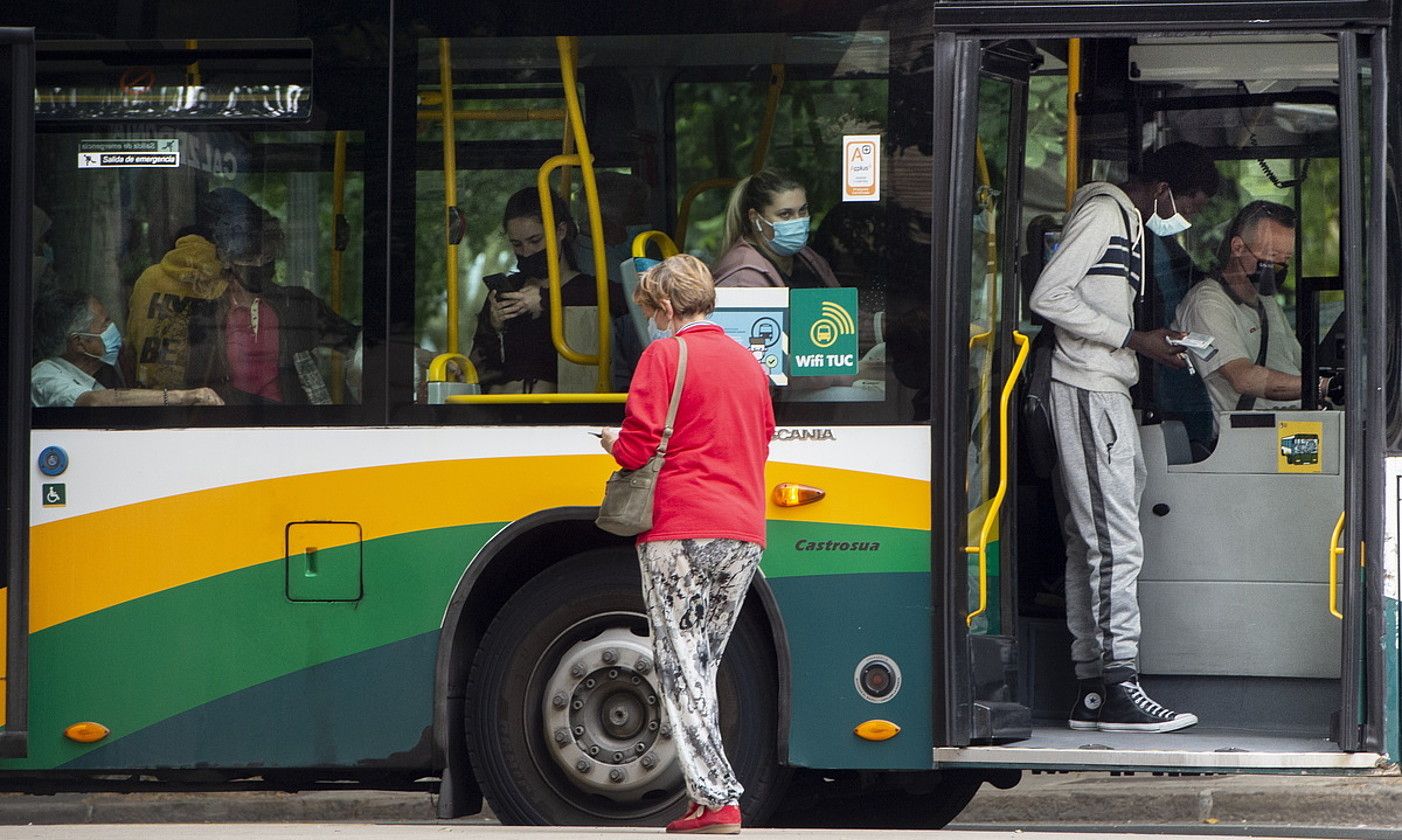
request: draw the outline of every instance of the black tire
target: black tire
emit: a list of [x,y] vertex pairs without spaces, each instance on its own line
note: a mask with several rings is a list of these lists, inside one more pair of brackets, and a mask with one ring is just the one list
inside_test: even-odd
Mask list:
[[[491,624],[472,663],[464,700],[466,744],[475,775],[496,816],[505,824],[550,825],[660,825],[680,815],[687,798],[674,764],[666,760],[666,729],[647,699],[652,672],[641,664],[642,650],[650,651],[636,555],[629,549],[602,549],[575,556],[543,571],[512,596]],[[777,685],[773,646],[755,604],[747,603],[730,641],[718,682],[722,728],[728,756],[746,792],[741,804],[747,823],[756,823],[772,810],[788,778],[777,762]],[[620,737],[648,744],[648,750],[616,761],[607,739],[619,734],[605,710],[616,712],[629,728]],[[636,788],[620,794],[604,780],[617,769]],[[612,650],[617,667],[584,668],[585,657],[606,656]],[[586,759],[585,747],[606,745],[587,771],[571,764]],[[546,701],[568,694],[567,705],[546,707]],[[579,680],[572,691],[560,690],[561,680]],[[573,663],[589,676],[564,675]],[[670,780],[648,788],[654,779],[666,778],[670,766]],[[735,714],[743,697],[746,715]],[[651,769],[641,762],[653,755]],[[568,715],[566,726],[553,726]]]
[[903,774],[907,783],[914,781],[921,791],[913,792],[895,785],[853,794],[856,784],[846,788],[840,783],[821,783],[821,774],[809,771],[791,798],[785,802],[773,819],[773,825],[794,828],[911,829],[940,829],[955,819],[970,802],[986,778],[984,774],[972,771],[949,770],[919,774],[920,780],[912,779],[913,774]]

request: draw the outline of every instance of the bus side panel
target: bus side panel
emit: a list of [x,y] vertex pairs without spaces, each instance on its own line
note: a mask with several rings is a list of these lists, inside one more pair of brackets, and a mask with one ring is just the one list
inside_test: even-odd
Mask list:
[[[828,497],[814,505],[787,509],[771,507],[767,546],[762,568],[783,614],[792,660],[792,683],[789,760],[797,766],[840,769],[930,769],[932,740],[931,691],[933,686],[929,523],[928,428],[848,428],[834,430],[843,445],[778,440],[771,446],[770,482],[793,481],[825,489]],[[900,688],[883,702],[869,700],[858,690],[857,673],[864,659],[875,654],[889,657],[900,671]],[[856,725],[879,718],[901,726],[900,734],[886,741],[865,741],[854,733]],[[832,450],[851,460],[853,469],[823,468],[799,463],[830,460]]]

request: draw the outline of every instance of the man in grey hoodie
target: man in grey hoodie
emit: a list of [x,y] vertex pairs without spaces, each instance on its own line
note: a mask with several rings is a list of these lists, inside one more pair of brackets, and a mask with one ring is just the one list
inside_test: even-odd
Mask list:
[[1168,732],[1196,724],[1195,715],[1175,712],[1151,700],[1138,684],[1139,613],[1136,582],[1144,559],[1138,512],[1146,475],[1129,391],[1140,374],[1136,353],[1172,368],[1185,367],[1180,348],[1168,342],[1184,334],[1166,329],[1136,330],[1133,309],[1144,277],[1144,227],[1163,237],[1182,232],[1221,182],[1210,155],[1194,144],[1176,143],[1145,155],[1141,169],[1121,186],[1095,181],[1078,190],[1064,226],[1061,245],[1035,282],[1030,307],[1054,326],[1056,342],[1052,363],[1051,407],[1059,456],[1058,471],[1067,504],[1062,526],[1067,545],[1066,600],[1079,693],[1068,722],[1074,730]]

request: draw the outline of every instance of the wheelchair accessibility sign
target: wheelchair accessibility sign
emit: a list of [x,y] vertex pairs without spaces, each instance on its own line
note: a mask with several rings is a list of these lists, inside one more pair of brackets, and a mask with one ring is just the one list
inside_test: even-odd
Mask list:
[[790,373],[794,376],[853,375],[857,373],[858,353],[857,319],[858,309],[857,290],[849,288],[826,288],[822,289],[790,289],[791,334]]
[[61,507],[66,505],[66,485],[62,483],[41,484],[41,502],[44,507]]

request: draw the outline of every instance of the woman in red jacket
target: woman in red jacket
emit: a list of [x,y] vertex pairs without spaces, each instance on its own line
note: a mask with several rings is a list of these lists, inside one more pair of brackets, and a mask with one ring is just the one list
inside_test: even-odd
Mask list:
[[716,678],[721,658],[764,548],[766,496],[763,471],[775,425],[767,377],[750,352],[705,318],[714,309],[715,293],[711,274],[699,259],[685,254],[669,258],[642,276],[634,297],[657,327],[676,337],[656,340],[644,350],[632,379],[621,429],[602,431],[602,444],[625,470],[641,467],[658,448],[677,372],[680,342],[686,342],[688,360],[668,451],[656,484],[653,527],[637,537],[643,589],[653,633],[655,654],[666,712],[679,736],[674,740],[693,805],[666,830],[676,833],[738,833],[742,821],[738,805],[742,789],[725,755],[718,723]]

